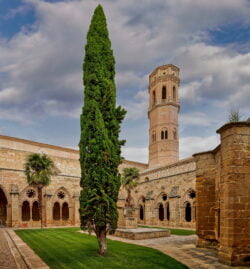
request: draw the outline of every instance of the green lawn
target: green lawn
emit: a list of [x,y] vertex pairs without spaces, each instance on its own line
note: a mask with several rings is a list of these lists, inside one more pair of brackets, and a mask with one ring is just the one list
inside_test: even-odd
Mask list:
[[143,225],[139,225],[139,227],[152,228],[166,229],[170,230],[171,234],[174,235],[186,236],[196,234],[196,231],[194,230],[177,229],[168,228],[164,227],[148,226]]
[[150,248],[128,244],[112,240],[108,240],[108,252],[104,257],[97,255],[98,245],[95,237],[80,233],[78,228],[61,228],[59,229],[48,229],[16,230],[15,232],[52,268],[61,269],[78,269],[82,268],[91,269],[124,269],[159,269],[163,268],[176,269],[188,268],[172,258],[156,250]]

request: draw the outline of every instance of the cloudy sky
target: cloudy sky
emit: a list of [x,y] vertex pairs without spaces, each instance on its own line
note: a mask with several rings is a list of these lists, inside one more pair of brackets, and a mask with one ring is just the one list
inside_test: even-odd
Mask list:
[[79,140],[79,118],[83,97],[82,74],[81,68],[84,52],[86,34],[94,8],[101,2],[104,8],[116,61],[117,102],[126,108],[128,112],[122,127],[122,137],[128,140],[122,154],[128,159],[147,162],[148,130],[147,107],[148,99],[147,86],[149,73],[157,66],[169,63],[177,65],[181,70],[181,85],[179,90],[181,99],[180,124],[180,158],[190,157],[195,152],[211,149],[218,144],[219,138],[214,131],[226,122],[231,109],[239,109],[243,119],[250,117],[250,2],[246,0],[140,0],[108,0],[104,1],[86,0],[49,1],[41,0],[0,0],[0,134],[8,135],[58,145],[76,148]]

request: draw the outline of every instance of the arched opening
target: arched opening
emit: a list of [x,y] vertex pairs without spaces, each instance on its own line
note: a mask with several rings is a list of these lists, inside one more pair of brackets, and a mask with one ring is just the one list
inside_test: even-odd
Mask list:
[[176,87],[174,85],[173,90],[173,101],[176,102]]
[[53,208],[53,219],[56,220],[60,220],[60,204],[57,202],[55,202]]
[[170,219],[170,208],[169,203],[167,203],[166,210],[166,217],[169,222]]
[[161,132],[161,140],[163,140],[168,139],[168,131],[164,128]]
[[6,225],[7,217],[7,199],[2,189],[0,187],[0,227]]
[[161,131],[161,140],[164,140],[164,131]]
[[39,221],[40,219],[39,209],[39,205],[38,201],[34,201],[36,202],[33,202],[32,209],[32,220],[35,221]]
[[159,220],[162,221],[164,220],[164,208],[162,204],[160,204],[159,207],[158,211],[159,209]]
[[64,220],[68,220],[69,218],[69,210],[68,203],[64,202],[62,208],[62,219]]
[[166,99],[166,86],[163,86],[162,89],[162,99]]
[[185,210],[185,220],[188,222],[192,221],[191,220],[191,212],[192,214],[191,209],[191,205],[188,201],[188,203],[186,203]]
[[142,205],[140,205],[140,220],[144,220],[144,209]]
[[168,139],[168,132],[169,131],[165,130],[164,135],[165,139]]
[[28,201],[24,201],[22,205],[22,221],[29,221],[30,219],[30,205]]
[[153,92],[153,100],[152,101],[154,106],[156,103],[156,95],[154,90]]

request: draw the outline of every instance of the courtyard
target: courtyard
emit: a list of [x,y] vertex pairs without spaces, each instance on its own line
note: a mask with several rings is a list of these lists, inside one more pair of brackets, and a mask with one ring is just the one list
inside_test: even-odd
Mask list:
[[[109,236],[109,252],[106,257],[99,256],[96,252],[97,242],[94,236],[90,236],[79,232],[79,228],[52,228],[42,230],[38,229],[22,230],[0,229],[0,237],[1,241],[0,250],[1,269],[32,268],[96,268],[136,268],[140,269],[149,268],[156,268],[177,269],[188,268],[201,269],[205,268],[214,269],[228,269],[232,267],[218,263],[217,255],[215,250],[195,248],[196,234],[182,236],[174,234],[185,234],[184,230],[174,229],[171,237],[160,238],[141,240],[135,240],[123,239],[113,236]],[[185,233],[192,233],[191,229]],[[243,267],[234,267],[236,269]]]

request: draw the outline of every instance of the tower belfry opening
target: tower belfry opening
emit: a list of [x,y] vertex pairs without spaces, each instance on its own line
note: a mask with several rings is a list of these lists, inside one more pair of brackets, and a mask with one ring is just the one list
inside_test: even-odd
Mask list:
[[178,126],[178,116],[180,107],[178,95],[178,90],[180,82],[179,75],[179,68],[171,64],[158,67],[149,75],[149,109],[148,114],[150,126],[149,130],[150,134],[155,133],[155,140],[150,139],[149,144],[149,167],[161,166],[167,164],[178,161],[179,159],[179,149]]

